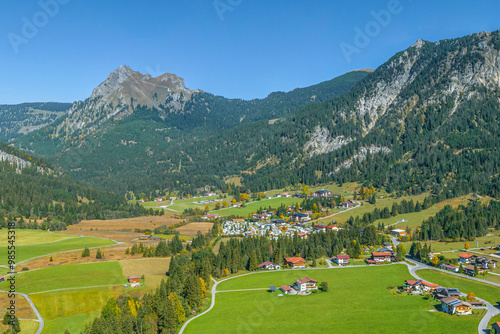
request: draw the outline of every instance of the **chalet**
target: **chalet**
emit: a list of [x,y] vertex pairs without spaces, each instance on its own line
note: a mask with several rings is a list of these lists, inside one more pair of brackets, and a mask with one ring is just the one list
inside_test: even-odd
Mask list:
[[475,262],[478,266],[482,266],[487,269],[495,269],[497,265],[497,261],[490,259],[486,257],[477,257],[475,258]]
[[302,213],[296,213],[292,215],[292,220],[293,220],[297,222],[305,222],[310,220],[310,218],[308,214]]
[[287,257],[289,258],[285,258],[285,263],[289,266],[293,268],[305,268],[306,262],[302,257]]
[[277,198],[281,198],[282,196],[282,194],[276,194],[275,197]]
[[452,271],[453,272],[457,272],[459,271],[459,267],[457,267],[447,263],[442,263],[444,264],[439,265],[440,268],[446,270]]
[[154,198],[154,201],[159,202],[163,200],[161,197],[158,197]]
[[280,290],[285,294],[296,294],[297,292],[296,290],[291,288],[290,286],[284,285],[280,287]]
[[262,263],[256,268],[261,269],[276,270],[280,269],[280,266],[271,262],[267,261],[267,262]]
[[285,192],[284,194],[283,192],[283,197],[287,197],[285,198],[291,197],[291,194],[287,192]]
[[330,191],[326,190],[321,190],[314,192],[311,196],[311,197],[318,198],[327,198],[332,196],[332,193]]
[[389,242],[383,242],[383,244],[382,244],[385,248],[390,249],[392,249],[392,244]]
[[326,231],[327,227],[323,225],[315,225],[313,228],[316,230],[324,232]]
[[402,286],[404,287],[402,288],[407,288],[406,290],[410,291],[414,291],[419,293],[432,291],[439,287],[439,285],[438,284],[434,284],[421,280],[406,280],[406,284]]
[[400,237],[400,236],[402,237],[406,235],[406,231],[401,229],[393,229],[392,231],[391,229],[391,234],[392,234],[396,237]]
[[435,298],[440,299],[446,298],[449,297],[459,298],[462,294],[458,289],[454,288],[448,288],[440,287],[435,289],[434,294]]
[[307,292],[318,289],[317,284],[318,283],[316,280],[306,277],[302,277],[304,278],[299,279],[293,284],[293,288],[296,290],[301,293],[306,292]]
[[376,263],[392,262],[391,261],[391,259],[393,255],[391,252],[373,252],[372,255],[372,260]]
[[474,256],[473,254],[465,253],[461,253],[460,255],[459,253],[459,258],[458,262],[463,264],[464,263],[473,263]]
[[339,265],[348,264],[350,259],[350,256],[348,255],[338,255],[333,257],[332,256],[332,261],[333,261]]
[[149,238],[151,239],[149,240],[160,241],[161,241],[161,237],[153,236]]
[[443,312],[451,314],[464,315],[468,315],[472,314],[472,307],[470,303],[465,302],[453,297],[448,297],[441,299],[442,308]]
[[128,282],[131,283],[139,283],[141,278],[141,276],[128,276]]
[[358,202],[359,201],[353,200],[349,200],[344,202],[343,202],[339,204],[339,208],[345,209],[354,207]]
[[309,232],[301,232],[303,233],[298,233],[297,236],[302,239],[307,239],[307,238],[309,234]]
[[146,240],[150,239],[151,236],[149,235],[140,235],[139,239],[142,240]]
[[[463,268],[463,273],[470,276],[475,276],[474,267],[474,265],[468,265],[464,267]],[[478,272],[478,274],[482,274],[484,272],[485,268],[482,266],[477,266]]]
[[252,214],[252,218],[262,220],[266,220],[271,216],[267,213],[264,213],[260,214],[254,213],[256,214]]
[[139,201],[140,203],[144,203],[146,201],[144,199],[140,199]]
[[342,228],[340,228],[334,225],[329,225],[325,227],[327,228],[325,229],[337,232]]

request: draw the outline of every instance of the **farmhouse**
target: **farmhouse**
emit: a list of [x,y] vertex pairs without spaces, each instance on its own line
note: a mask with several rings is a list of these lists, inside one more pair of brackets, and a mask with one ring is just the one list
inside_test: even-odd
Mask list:
[[154,200],[154,201],[159,202],[163,200],[161,197],[156,197]]
[[302,257],[287,257],[289,258],[285,258],[285,263],[289,266],[293,268],[305,268],[306,262]]
[[313,279],[307,277],[303,277],[303,278],[296,280],[296,281],[293,286],[294,289],[301,293],[306,292],[312,291],[313,290],[317,290],[317,281]]
[[497,261],[490,259],[486,257],[476,257],[475,262],[478,266],[483,266],[484,268],[491,269],[495,269],[496,267]]
[[427,292],[434,290],[440,286],[437,284],[432,284],[422,280],[406,280],[406,284],[404,286],[403,284],[403,289],[407,291],[413,291],[418,293]]
[[453,272],[457,272],[459,271],[459,267],[457,267],[447,263],[442,263],[444,264],[439,265],[440,268],[446,270],[452,271]]
[[267,262],[262,263],[256,268],[261,269],[277,270],[280,269],[280,266],[271,262],[267,261]]
[[354,207],[358,202],[359,201],[353,200],[349,200],[344,202],[343,202],[339,204],[339,208],[345,209]]
[[152,236],[148,235],[140,235],[139,239],[142,240],[147,240]]
[[459,258],[458,262],[461,263],[472,263],[474,256],[473,254],[465,253],[461,253],[460,255],[459,253]]
[[441,299],[442,308],[443,312],[451,314],[464,315],[468,315],[472,314],[472,307],[470,303],[465,302],[453,297],[448,297]]
[[338,255],[333,257],[332,256],[332,261],[333,261],[339,265],[348,264],[349,262],[350,256],[348,255]]
[[201,218],[205,220],[210,219],[215,219],[219,217],[219,215],[217,214],[208,214],[201,217]]
[[[474,267],[474,265],[468,265],[463,268],[464,275],[465,274],[471,276],[475,276]],[[482,274],[483,273],[485,268],[482,266],[477,266],[478,274]]]
[[141,278],[141,276],[129,276],[128,278],[128,282],[131,283],[139,283]]
[[392,262],[391,261],[391,257],[394,255],[390,252],[373,252],[372,255],[372,260],[376,263]]
[[316,198],[327,198],[332,196],[332,193],[330,191],[326,190],[321,190],[314,192],[311,196],[311,197]]

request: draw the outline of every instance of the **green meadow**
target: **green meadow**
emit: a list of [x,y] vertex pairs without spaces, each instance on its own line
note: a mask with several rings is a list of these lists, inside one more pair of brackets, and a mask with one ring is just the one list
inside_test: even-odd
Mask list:
[[[71,238],[75,238],[78,236],[73,235],[48,232],[44,230],[15,229],[15,244],[18,246],[25,245],[29,245],[41,243],[47,243]],[[8,235],[13,235],[8,233],[8,229],[4,228],[5,229],[0,229],[0,246],[8,246]]]
[[[106,239],[91,237],[74,237],[69,239],[63,239],[59,241],[42,244],[43,243],[16,246],[16,263],[37,257],[59,252],[80,249],[87,247],[89,248],[106,246],[115,244],[115,242]],[[3,254],[0,258],[0,264],[7,264],[7,246],[0,246],[0,254]]]
[[293,283],[297,279],[304,276],[329,283],[329,291],[313,293],[308,296],[279,296],[279,292],[271,293],[265,290],[231,291],[217,293],[215,307],[208,313],[190,323],[186,328],[185,333],[228,333],[232,332],[253,333],[355,333],[360,332],[381,333],[395,332],[414,333],[475,333],[481,317],[477,315],[466,317],[451,316],[437,311],[441,308],[438,303],[432,299],[427,300],[420,296],[399,295],[387,287],[399,285],[411,277],[406,266],[402,265],[320,270],[303,270],[267,272],[239,277],[220,283],[216,290],[256,289]]
[[[31,271],[21,272],[16,275],[16,291],[24,293],[31,293],[54,290],[104,285],[114,285],[121,284],[126,282],[121,266],[118,262],[96,262],[98,263],[78,264],[70,264],[66,265],[49,267]],[[6,289],[8,281],[0,283],[0,290]]]

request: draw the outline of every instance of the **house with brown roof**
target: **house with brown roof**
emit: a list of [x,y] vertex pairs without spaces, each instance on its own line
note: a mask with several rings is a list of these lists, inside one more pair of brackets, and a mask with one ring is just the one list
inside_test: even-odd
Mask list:
[[391,259],[393,255],[391,252],[373,252],[372,255],[372,260],[376,263],[392,262],[391,261]]
[[421,280],[406,280],[406,284],[402,286],[409,292],[411,291],[416,293],[429,292],[439,287],[439,285],[438,284],[434,284]]
[[317,284],[318,283],[316,280],[306,277],[302,277],[304,278],[299,279],[293,284],[293,288],[299,292],[302,293],[307,292],[318,289]]
[[459,271],[459,267],[454,266],[448,263],[444,263],[440,265],[439,266],[439,267],[445,270],[448,270],[453,272],[457,272]]
[[285,258],[285,263],[289,266],[293,268],[305,268],[306,262],[302,257],[287,257],[289,258]]
[[[474,267],[474,265],[468,265],[464,267],[463,268],[463,273],[470,276],[475,276]],[[478,274],[482,274],[484,272],[485,268],[482,266],[477,266],[478,272]]]

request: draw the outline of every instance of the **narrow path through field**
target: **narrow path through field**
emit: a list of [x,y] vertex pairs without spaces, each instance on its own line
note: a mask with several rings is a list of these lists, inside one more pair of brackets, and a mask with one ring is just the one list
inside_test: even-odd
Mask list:
[[[14,294],[22,296],[27,300],[34,312],[37,317],[37,320],[31,319],[30,320],[38,321],[39,323],[39,327],[36,333],[36,334],[40,334],[42,332],[44,325],[44,321],[41,315],[36,307],[33,302],[27,294],[20,293],[18,292],[14,292]],[[10,293],[11,292],[7,291],[1,290],[0,292]]]
[[[500,287],[500,284],[473,277],[465,277],[463,275],[440,269],[430,266],[414,261],[408,261],[416,265],[412,266],[407,263],[410,274],[417,279],[421,279],[416,273],[416,271],[424,269],[428,269],[442,272],[463,278],[480,282],[498,287]],[[492,317],[500,314],[500,309],[487,301],[480,298],[476,298],[479,300],[484,302],[487,307],[487,311],[481,320],[478,329],[478,333],[483,334],[488,333],[487,327]]]
[[218,293],[227,292],[242,292],[247,291],[264,290],[269,290],[269,288],[267,287],[265,288],[260,288],[246,289],[230,290],[225,290],[217,291]]

